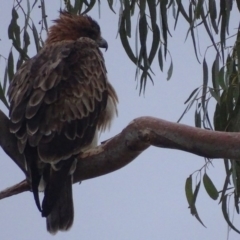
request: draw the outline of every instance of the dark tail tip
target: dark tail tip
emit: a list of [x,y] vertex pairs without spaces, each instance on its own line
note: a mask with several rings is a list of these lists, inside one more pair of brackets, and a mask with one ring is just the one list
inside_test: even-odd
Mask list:
[[56,234],[58,230],[62,231],[66,231],[69,230],[73,223],[74,217],[74,210],[72,194],[72,176],[68,175],[67,180],[64,185],[60,195],[52,210],[49,215],[48,215],[46,220],[47,222],[47,230],[52,234]]

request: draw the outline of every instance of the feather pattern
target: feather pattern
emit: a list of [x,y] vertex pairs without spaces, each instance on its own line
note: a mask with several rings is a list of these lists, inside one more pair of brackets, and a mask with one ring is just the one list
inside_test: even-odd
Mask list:
[[[30,146],[38,148],[38,152],[41,160],[50,163],[55,163],[70,156],[80,152],[83,145],[89,145],[91,140],[84,141],[92,138],[89,134],[95,131],[100,114],[105,109],[107,104],[109,83],[107,82],[106,71],[102,54],[98,49],[95,42],[88,38],[81,38],[76,41],[67,41],[48,45],[26,64],[23,67],[29,74],[16,74],[9,89],[9,97],[11,101],[10,115],[12,122],[16,124],[21,123],[20,126],[26,126],[27,132],[27,136]],[[42,137],[52,135],[51,145],[42,142]],[[62,149],[58,154],[51,146],[56,146]],[[10,130],[18,134],[14,128],[14,127]],[[47,57],[52,61],[45,61]],[[39,141],[31,141],[32,138]],[[27,81],[29,84],[22,84]],[[25,91],[25,95],[20,93]],[[80,127],[80,135],[78,124]],[[71,142],[74,138],[75,142]],[[20,72],[24,71],[21,68]],[[68,147],[69,144],[73,146]]]
[[[66,230],[71,227],[73,220],[73,209],[71,183],[72,164],[77,154],[92,146],[97,131],[103,131],[110,126],[113,116],[117,114],[116,105],[118,101],[116,93],[107,79],[107,73],[103,57],[97,39],[101,39],[99,25],[88,16],[76,16],[63,11],[51,30],[45,45],[38,54],[23,64],[17,72],[11,82],[8,93],[10,104],[10,131],[15,134],[18,140],[19,151],[25,155],[32,183],[32,189],[36,203],[43,216],[47,218],[47,230],[53,234],[60,230]],[[38,189],[41,178],[45,181],[45,196],[41,207],[39,202]],[[75,23],[85,26],[79,29],[79,35],[70,34],[71,26]],[[61,31],[57,28],[63,23]]]

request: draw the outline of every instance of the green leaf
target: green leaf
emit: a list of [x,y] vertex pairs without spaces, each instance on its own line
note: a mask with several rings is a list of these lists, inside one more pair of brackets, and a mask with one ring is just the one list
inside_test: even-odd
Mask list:
[[178,124],[182,119],[185,114],[186,114],[189,109],[189,105],[188,105],[183,112],[177,121]]
[[13,6],[12,13],[12,19],[10,24],[12,24],[13,31],[14,37],[16,40],[17,45],[19,46],[21,45],[20,36],[20,28],[18,24],[17,25],[18,14],[15,8]]
[[218,27],[216,21],[217,15],[217,11],[216,4],[215,0],[209,0],[209,9],[210,17],[212,25],[213,28],[216,34],[218,34]]
[[198,91],[199,87],[198,87],[194,89],[187,99],[184,103],[185,104],[191,99],[194,94]]
[[150,82],[154,83],[152,78],[150,74],[146,71],[143,71],[143,72],[140,79],[140,85],[139,96],[141,93],[143,89],[143,94],[145,93],[147,78],[147,77],[152,81]]
[[160,9],[161,17],[160,15],[161,19],[162,27],[162,32],[164,43],[164,55],[166,59],[167,51],[168,42],[167,39],[167,34],[169,31],[168,27],[167,14],[167,0],[164,0],[160,1]]
[[24,31],[23,39],[24,41],[24,46],[23,50],[27,55],[28,49],[29,44],[30,46],[30,39],[29,35],[27,31]]
[[[197,59],[198,62],[200,63],[197,52],[196,42],[195,38],[194,29],[194,25],[195,17],[193,20],[192,11],[192,3],[190,3],[189,6],[189,18],[191,22],[190,23],[190,27],[188,33],[190,30],[191,35],[194,48],[195,55]],[[186,39],[188,35],[189,34],[187,34]]]
[[232,115],[235,107],[233,101],[234,97],[232,96],[234,95],[233,92],[234,86],[230,85],[227,91],[226,101],[226,105],[227,111],[226,110],[227,115],[233,116]]
[[211,19],[216,19],[217,17],[217,11],[216,4],[215,0],[209,0],[209,10]]
[[203,183],[206,190],[208,194],[213,200],[217,200],[219,195],[219,194],[216,188],[211,180],[207,174],[206,172],[203,177]]
[[227,89],[225,82],[224,75],[225,71],[224,73],[224,66],[219,70],[218,77],[218,82],[222,89],[225,90]]
[[89,12],[94,6],[96,2],[96,0],[90,0],[90,2],[85,10],[86,11],[84,11],[80,14],[85,14]]
[[206,227],[200,218],[196,208],[196,206],[194,212],[196,213],[194,215],[199,222],[206,228]]
[[203,64],[203,81],[202,96],[201,101],[202,99],[202,104],[204,112],[206,111],[205,104],[206,96],[208,81],[208,67],[205,59],[204,57]]
[[113,8],[113,0],[108,0],[108,4],[110,9],[116,14],[116,13]]
[[131,38],[131,16],[130,5],[129,0],[124,0],[124,4],[125,8],[123,12],[124,16],[125,16],[126,32],[128,37]]
[[205,13],[204,14],[204,10],[202,7],[201,15],[202,21],[207,33],[208,34],[211,41],[218,55],[219,53],[219,52],[214,39],[212,33],[212,31],[210,29],[206,20],[207,19]]
[[199,19],[202,11],[204,0],[198,0],[197,5],[195,11],[195,18]]
[[216,54],[216,57],[213,63],[212,68],[212,82],[214,90],[218,96],[219,97],[220,97],[219,84],[218,78],[219,74],[219,56],[220,55]]
[[200,189],[201,181],[199,181],[199,182],[196,186],[196,187],[194,191],[193,197],[193,201],[192,199],[194,206],[195,204],[199,190]]
[[220,101],[219,94],[216,92],[218,91],[216,91],[212,88],[209,87],[210,94],[212,95],[212,96],[218,103],[220,106]]
[[27,0],[27,13],[25,17],[25,23],[24,30],[26,31],[29,24],[30,14],[31,13],[30,4],[29,0]]
[[6,64],[4,75],[3,87],[3,91],[5,95],[7,85],[8,75],[8,67]]
[[[238,64],[238,71],[240,71],[240,35],[239,31],[238,31],[236,43],[236,47],[234,48],[236,48],[237,56],[238,62],[237,60]],[[240,82],[240,74],[238,74],[238,82]]]
[[139,0],[140,15],[141,17],[144,13],[145,15],[146,4],[146,0]]
[[[130,60],[139,68],[144,71],[145,69],[141,64],[140,60],[136,58],[130,46],[127,36],[125,26],[125,20],[124,16],[120,19],[120,23],[119,32],[120,38],[122,45]],[[149,74],[146,75],[150,76]],[[141,56],[138,57],[141,58]],[[136,75],[137,77],[137,74]]]
[[150,65],[151,65],[154,59],[158,49],[160,40],[160,31],[158,26],[157,24],[153,25],[155,24],[152,25],[156,27],[153,27],[152,45],[149,56],[148,60],[149,64]]
[[[228,77],[229,76],[231,75],[233,71],[234,59],[229,53],[228,55],[226,63]],[[227,84],[228,86],[228,83]]]
[[140,15],[139,24],[139,34],[141,47],[146,49],[146,43],[148,30],[147,23],[146,14],[144,13],[141,17]]
[[201,111],[198,111],[196,108],[195,113],[195,127],[201,128]]
[[205,226],[199,216],[195,205],[196,200],[199,190],[201,181],[200,183],[200,180],[196,187],[194,192],[193,194],[192,187],[192,175],[191,175],[186,179],[185,188],[185,192],[186,196],[189,206],[190,210],[192,215],[195,216],[198,221],[205,227]]
[[44,0],[42,0],[41,3],[42,17],[44,26],[46,31],[48,32],[48,28],[47,19],[46,21],[47,16],[45,8],[45,4]]
[[239,93],[239,87],[235,87],[234,86],[233,91],[234,102],[237,102],[238,101]]
[[32,25],[32,31],[33,35],[36,48],[36,51],[39,52],[41,48],[40,45],[39,37],[38,34],[37,30],[33,22]]
[[236,192],[238,192],[237,185],[237,179],[238,181],[237,177],[237,173],[236,169],[237,165],[236,167],[236,161],[234,160],[232,160],[232,181],[234,186],[236,190]]
[[163,63],[162,50],[162,43],[161,45],[158,52],[158,60],[161,71],[163,71]]
[[172,4],[167,7],[173,6],[172,7],[172,14],[174,19],[176,19],[176,13],[175,2],[172,0],[171,3]]
[[223,198],[224,197],[227,190],[228,190],[228,186],[230,183],[230,177],[232,172],[230,168],[229,170],[226,165],[228,164],[228,159],[224,159],[225,166],[226,170],[226,176],[223,187],[221,195],[219,202],[220,203],[222,202]]
[[135,11],[135,6],[137,5],[136,2],[138,0],[132,0],[131,3],[130,8],[132,17],[134,15]]
[[185,188],[185,192],[186,196],[189,206],[191,206],[193,201],[193,197],[192,182],[192,175],[191,175],[186,179]]
[[227,207],[228,209],[227,205],[227,201],[229,196],[228,195],[224,195],[226,196],[223,196],[222,201],[222,209],[223,215],[225,219],[229,226],[230,227],[235,231],[240,234],[240,232],[232,223],[229,218],[228,212]]
[[9,81],[11,81],[14,75],[14,61],[13,57],[12,50],[11,50],[8,57],[8,66],[7,64],[8,71],[8,75]]
[[228,114],[228,110],[229,110],[227,106],[225,98],[226,98],[227,92],[226,90],[222,92],[220,103],[216,104],[216,108],[214,114],[214,126],[216,131],[226,131],[226,129],[228,122],[228,118],[227,120]]
[[173,72],[173,66],[172,57],[171,60],[170,66],[168,70],[167,76],[167,80],[170,80],[171,77]]
[[123,17],[122,16],[121,21],[119,31],[120,38],[123,46],[130,60],[135,64],[137,64],[137,59],[134,54],[130,46],[127,36],[125,26],[125,18]]
[[184,111],[180,117],[177,122],[180,122],[183,117],[186,113],[187,112],[189,111],[196,99],[198,95],[199,94],[196,94],[191,101],[187,106]]
[[221,23],[220,36],[221,52],[222,50],[223,61],[224,63],[224,50],[226,38],[226,33],[225,35],[227,27],[227,22],[226,7],[227,9],[226,2],[222,0],[221,1],[220,8],[220,12],[219,16],[221,19]]
[[[180,0],[176,0],[176,2],[178,6],[177,15],[179,15],[179,11],[185,19],[190,25],[191,21],[188,16],[181,2],[183,1]],[[176,28],[176,23],[177,25],[178,16],[176,19],[174,28]]]
[[150,17],[152,24],[152,28],[153,30],[156,24],[157,18],[156,5],[155,1],[151,0],[147,0],[148,7],[149,9]]
[[20,32],[20,28],[17,23],[18,15],[18,14],[15,8],[13,8],[12,11],[12,17],[11,22],[8,28],[8,35],[9,39],[11,39],[14,47],[20,54],[22,59],[28,59],[28,57],[26,53],[23,49],[21,49]]
[[81,13],[81,11],[83,3],[81,0],[75,0],[73,8],[72,6],[67,7],[71,9],[73,13],[78,14],[76,13]]

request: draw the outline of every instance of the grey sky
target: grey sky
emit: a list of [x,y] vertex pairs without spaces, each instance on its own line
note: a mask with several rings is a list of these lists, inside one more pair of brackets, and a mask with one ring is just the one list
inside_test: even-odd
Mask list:
[[[208,239],[227,239],[227,225],[223,218],[220,205],[209,198],[203,186],[201,187],[197,203],[198,212],[207,228],[203,227],[190,213],[184,191],[185,179],[194,171],[201,168],[204,163],[204,159],[190,154],[173,150],[155,148],[151,147],[130,164],[119,171],[74,185],[75,220],[73,226],[69,232],[57,234],[53,239],[75,239],[88,240],[111,239],[118,240],[193,239],[197,240]],[[153,64],[154,78],[154,86],[148,83],[145,96],[139,97],[135,79],[135,67],[127,57],[121,45],[119,37],[116,39],[118,20],[118,16],[113,14],[102,0],[101,13],[101,19],[98,19],[98,8],[94,9],[90,15],[98,21],[102,30],[102,34],[109,44],[109,49],[104,54],[108,71],[108,76],[119,96],[119,117],[115,119],[114,123],[110,131],[102,135],[102,141],[118,133],[133,119],[140,116],[152,116],[175,122],[184,110],[184,102],[194,88],[202,84],[202,66],[196,62],[190,37],[184,44],[187,27],[181,20],[176,32],[173,31],[173,23],[170,29],[173,36],[168,45],[174,61],[174,68],[173,75],[170,81],[166,81],[168,64],[164,66],[164,73],[161,73],[157,61]],[[45,222],[36,208],[32,193],[28,192],[0,201],[0,239],[29,240],[52,239],[53,237],[46,231]],[[0,189],[4,189],[22,180],[24,176],[15,164],[8,157],[0,148],[0,174],[1,178]],[[7,35],[7,28],[11,18],[12,1],[1,1],[0,20],[0,54],[8,56],[10,45]],[[209,167],[209,174],[219,191],[223,183],[224,170],[222,160],[214,160],[214,167]],[[54,19],[58,17],[59,1],[46,2],[48,19]],[[182,122],[189,125],[194,125],[193,111],[190,111],[184,118]],[[210,40],[199,31],[199,36],[206,46],[210,45]],[[5,62],[1,58],[0,65],[2,79]],[[39,8],[34,15],[36,22],[41,18]],[[240,236],[231,230],[230,239],[236,239]],[[36,48],[32,47],[28,55],[33,56]],[[204,56],[205,47],[201,47],[201,52]],[[119,5],[115,8],[118,12]],[[238,26],[233,24],[232,28]]]

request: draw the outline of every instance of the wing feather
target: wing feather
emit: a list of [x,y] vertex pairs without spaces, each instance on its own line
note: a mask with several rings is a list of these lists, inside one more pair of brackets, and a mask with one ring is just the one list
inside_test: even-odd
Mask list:
[[33,58],[23,65],[18,72],[12,82],[9,89],[9,97],[11,105],[10,117],[13,124],[11,131],[15,133],[18,138],[25,140],[19,144],[22,152],[27,139],[31,147],[37,147],[39,156],[42,161],[54,163],[80,152],[80,150],[90,144],[93,139],[100,114],[106,107],[108,96],[106,71],[102,55],[94,41],[88,38],[81,38],[77,41],[69,41],[52,44],[45,47]]
[[58,93],[56,88],[54,88],[50,89],[50,90],[46,92],[44,99],[44,103],[49,104],[50,104],[56,101],[58,97]]

